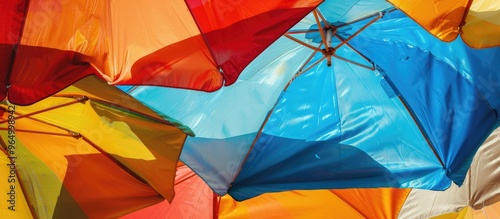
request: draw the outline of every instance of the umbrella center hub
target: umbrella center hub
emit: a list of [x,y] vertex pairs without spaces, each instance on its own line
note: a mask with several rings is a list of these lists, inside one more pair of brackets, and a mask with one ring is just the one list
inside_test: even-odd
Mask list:
[[333,38],[336,31],[336,28],[333,26],[327,26],[323,28],[324,34],[324,39],[325,47],[326,48],[322,49],[322,53],[325,57],[327,61],[327,65],[329,68],[332,64],[331,57],[335,54],[336,50],[337,49],[332,46],[332,38]]

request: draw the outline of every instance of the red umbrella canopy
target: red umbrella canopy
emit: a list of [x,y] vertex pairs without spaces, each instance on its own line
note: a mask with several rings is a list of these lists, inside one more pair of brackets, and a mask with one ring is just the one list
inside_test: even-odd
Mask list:
[[319,4],[322,0],[293,0],[287,1],[271,0],[261,1],[225,0],[220,1],[180,0],[109,1],[95,0],[56,0],[52,1],[38,0],[8,0],[0,2],[0,32],[0,100],[8,95],[10,102],[22,105],[29,104],[55,93],[86,75],[97,74],[112,84],[137,84],[156,85],[207,91],[214,91],[225,85],[233,84],[242,70],[259,54],[274,41]]

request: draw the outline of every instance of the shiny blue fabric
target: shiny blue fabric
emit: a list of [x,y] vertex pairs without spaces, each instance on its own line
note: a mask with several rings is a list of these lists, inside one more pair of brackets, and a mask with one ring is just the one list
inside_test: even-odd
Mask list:
[[[325,61],[294,79],[285,92],[280,92],[312,51],[283,37],[276,42],[247,67],[235,84],[212,93],[145,86],[130,90],[130,94],[162,115],[171,117],[190,127],[197,135],[187,139],[180,158],[206,181],[214,191],[221,195],[228,193],[240,201],[263,193],[299,189],[323,189],[373,187],[394,187],[445,190],[452,180],[461,185],[475,151],[490,132],[499,125],[496,113],[500,108],[500,71],[495,63],[500,63],[500,52],[498,48],[478,50],[469,48],[459,39],[450,43],[441,42],[429,34],[404,14],[398,11],[389,13],[348,42],[377,65],[378,70],[369,70],[334,58],[332,67],[326,67]],[[387,12],[392,6],[384,0],[327,0],[318,7],[330,23],[338,24],[345,23],[380,11]],[[371,64],[345,45],[336,50],[337,55],[367,65]],[[348,37],[372,19],[368,18],[344,27],[338,30],[342,37]],[[292,29],[299,30],[310,29],[316,23],[310,14]],[[293,35],[304,41],[319,39],[317,34]],[[317,54],[312,62],[323,56]],[[271,110],[268,120],[265,115]]]
[[382,11],[384,11],[393,7],[391,4],[384,0],[326,0],[317,7],[325,17],[330,23],[347,23],[364,17]]
[[180,159],[203,179],[218,195],[225,195],[229,186],[235,177],[257,134],[269,110],[274,104],[287,83],[310,53],[309,49],[285,38],[281,38],[267,49],[265,53],[260,56],[246,68],[235,84],[211,93],[189,90],[148,86],[120,87],[165,118],[169,116],[190,127],[197,137],[188,136],[182,150]]
[[[498,124],[496,112],[485,98],[498,97],[492,103],[497,103],[500,95],[500,87],[492,87],[485,96],[474,82],[478,83],[486,75],[500,76],[500,70],[490,63],[500,63],[500,48],[477,50],[471,49],[462,42],[458,41],[450,44],[445,44],[433,37],[413,23],[400,12],[394,12],[387,15],[379,22],[369,27],[360,35],[352,41],[352,45],[369,42],[376,50],[365,47],[360,47],[360,51],[382,68],[385,72],[415,115],[430,141],[444,163],[449,177],[460,186],[468,169],[473,156],[481,144]],[[402,26],[413,31],[407,34],[392,35],[389,30],[396,30]],[[419,39],[413,41],[408,46],[408,39]],[[380,32],[374,37],[371,31]],[[490,64],[479,60],[483,58]],[[384,35],[388,31],[390,34]]]
[[[450,183],[446,178],[446,173],[423,136],[399,98],[387,92],[391,89],[381,85],[384,81],[382,74],[335,59],[332,66],[328,68],[324,62],[297,78],[282,95],[245,163],[240,173],[228,193],[237,200],[243,200],[270,191],[283,191],[297,189],[319,189],[338,188],[409,187],[442,190],[447,188]],[[350,56],[357,56],[348,47],[342,47],[343,53]]]

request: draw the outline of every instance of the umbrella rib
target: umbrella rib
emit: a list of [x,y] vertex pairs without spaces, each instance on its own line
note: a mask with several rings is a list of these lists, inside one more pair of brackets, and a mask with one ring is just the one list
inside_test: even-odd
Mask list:
[[[29,198],[26,194],[27,194],[25,187],[22,180],[20,180],[19,173],[18,173],[16,165],[14,165],[14,170],[17,178],[19,182],[20,187],[26,201],[29,205],[28,207],[33,218],[38,218],[34,211],[32,203]],[[0,147],[0,150],[8,157],[12,164],[12,157],[10,157],[7,151],[7,145],[4,140],[4,139],[0,137],[0,145],[3,147]]]
[[[55,135],[62,136],[76,137],[80,137],[86,142],[110,160],[124,170],[133,177],[152,188],[153,188],[146,180],[135,173],[130,169],[126,166],[120,162],[111,155],[98,146],[93,142],[85,136],[78,133],[72,134],[62,134],[39,131],[25,130],[16,129],[16,131],[23,132],[39,134]],[[5,147],[4,143],[2,138],[2,146]],[[0,130],[8,130],[5,128],[0,128]],[[2,151],[5,153],[4,148]]]
[[3,138],[0,137],[0,145],[3,147],[0,147],[0,150],[8,156],[7,149],[6,150],[7,146],[8,145],[4,142]]
[[245,163],[249,156],[257,140],[260,136],[265,125],[269,119],[270,117],[270,115],[274,110],[277,104],[277,102],[273,107],[268,113],[263,123],[259,129],[258,132],[246,154],[243,160],[239,166],[238,170],[237,170],[235,175],[234,175],[232,180],[230,184],[229,183],[229,188],[231,188],[237,176],[238,176],[242,169],[244,163]]
[[108,101],[96,99],[91,99],[92,101],[115,108],[118,108],[122,110],[132,112],[132,113],[149,120],[160,123],[174,126],[173,124],[166,120],[158,118],[153,117],[144,113],[142,113],[133,109],[122,106],[118,104],[113,103]]
[[[323,26],[321,24],[318,17],[318,13],[316,9],[314,11],[313,9],[313,14],[317,24],[319,30],[320,29],[322,28],[319,28]],[[326,37],[323,31],[319,31],[320,34],[322,39],[322,42],[326,45],[328,45]],[[331,49],[327,46],[325,48],[326,51],[328,51]]]
[[[127,111],[155,122],[174,126],[176,125],[174,125],[168,121],[163,119],[153,117],[144,113],[137,111],[109,101],[99,99],[91,98],[86,97],[88,100],[108,106],[119,109],[123,111]],[[67,94],[61,95],[56,95],[58,94],[52,96],[56,97],[75,98],[74,95]]]
[[[422,126],[418,121],[414,113],[409,107],[405,99],[399,95],[398,94],[398,98],[405,108],[409,114],[419,130],[422,135],[430,148],[441,165],[443,169],[447,170],[447,169],[443,161],[439,155],[435,147],[430,140],[429,136],[427,134]],[[399,91],[388,77],[385,77],[386,81],[388,82],[392,89],[399,93]]]
[[[239,166],[238,169],[232,179],[230,185],[229,183],[229,188],[231,188],[237,176],[238,176],[242,169],[244,163],[245,163],[249,156],[251,151],[252,151],[255,144],[259,138],[262,133],[264,127],[267,123],[270,118],[270,116],[275,109],[278,104],[279,101],[276,101],[272,108],[270,109],[265,118],[259,129],[255,138],[254,139],[243,160]],[[289,82],[283,91],[283,92],[287,89],[290,82]]]
[[[267,123],[272,113],[275,109],[278,104],[279,101],[276,101],[273,106],[267,114],[266,117],[258,131],[257,134],[252,143],[238,169],[233,177],[232,181],[229,186],[231,187],[233,184],[237,176],[238,176],[242,169],[243,165],[248,158],[257,140],[260,136],[262,133],[264,127]],[[301,69],[310,61],[317,51],[315,49],[313,53],[312,53],[308,59],[299,70],[289,81],[284,88],[282,92],[286,91],[293,81],[299,76],[310,69],[318,64],[326,58],[327,57],[323,57],[311,65],[309,66],[304,70]]]
[[[73,137],[76,135],[70,133],[76,133],[74,132],[68,131],[69,133],[67,134],[51,132],[39,131],[24,129],[15,129],[16,132],[30,133],[37,134],[51,135],[56,136],[62,136]],[[8,131],[9,130],[8,128],[4,128],[0,127],[0,130]]]
[[[306,60],[300,67],[298,71],[298,72],[302,72],[305,70],[303,70],[305,66],[309,63],[316,54],[318,51],[316,50],[314,50],[314,51]],[[317,47],[319,51],[319,49],[321,47],[322,43],[319,43],[321,44]],[[308,67],[307,70],[309,69]]]
[[321,19],[325,24],[325,25],[327,28],[331,26],[331,25],[323,15],[319,9],[318,8],[314,11],[317,11],[318,14]]
[[[47,132],[33,131],[25,130],[25,132],[36,133],[50,134],[53,133],[52,135],[69,136],[74,137],[79,135],[79,133],[63,127],[47,122],[39,119],[30,117],[25,117],[28,119],[36,121],[52,127],[54,127],[68,132],[70,134],[63,134],[59,133]],[[21,129],[16,129],[16,131],[19,131]]]
[[[356,20],[348,23],[350,24],[376,16],[376,17],[362,27],[353,34],[348,37],[349,38],[344,39],[335,32],[332,34],[341,41],[333,50],[334,52],[342,46],[346,45],[350,48],[362,58],[368,62],[372,64],[372,66],[365,65],[355,61],[349,60],[334,54],[329,54],[325,57],[330,61],[330,56],[333,56],[344,61],[351,63],[370,70],[374,70],[375,68],[374,63],[360,52],[349,44],[349,41],[356,36],[373,23],[382,18],[384,14],[390,12],[394,11],[394,9],[387,12],[381,11],[365,17]],[[325,54],[331,49],[327,47],[323,50],[319,49],[324,42],[326,46],[326,40],[325,36],[323,32],[319,30],[298,30],[287,32],[284,36],[294,41],[315,51]],[[313,46],[298,39],[289,35],[290,34],[308,33],[311,32],[319,32],[322,39],[322,43],[317,47],[313,47]],[[319,10],[315,9],[313,12],[318,28],[322,26],[319,20],[321,18],[327,27],[331,27],[330,26],[327,21]],[[305,65],[311,60],[310,56],[298,72],[300,72]],[[344,24],[333,28],[337,29],[348,24]]]
[[468,0],[466,7],[464,9],[463,17],[462,17],[460,25],[459,23],[460,31],[461,33],[462,31],[462,27],[465,25],[466,21],[465,21],[468,15],[468,13],[470,10],[470,8],[472,4],[473,0]]
[[394,8],[393,9],[386,11],[382,11],[373,13],[369,15],[356,19],[349,22],[340,24],[340,25],[336,27],[339,28],[350,25],[354,23],[359,22],[366,19],[379,15],[382,13],[390,13],[397,10],[398,9]]
[[[80,137],[90,145],[119,166],[132,176],[143,183],[148,185],[149,187],[153,188],[146,180],[138,175],[121,163],[116,159],[95,144],[89,139],[79,133],[70,130],[38,119],[30,117],[31,116],[51,110],[72,104],[79,102],[81,102],[81,99],[77,99],[77,100],[67,103],[44,109],[31,113],[25,114],[21,114],[17,112],[15,113],[21,116],[15,118],[25,118],[33,120],[54,127],[64,130],[68,132],[68,134],[50,132],[29,130],[23,129],[16,129],[16,132],[22,132],[29,133],[50,135],[57,136],[76,137]],[[0,130],[9,130],[6,128],[1,128],[0,126]],[[89,100],[85,96],[84,100]],[[1,124],[6,121],[0,121]],[[1,146],[5,147],[4,145]]]
[[306,30],[290,30],[284,34],[301,34],[312,33],[320,31],[318,30],[313,30],[315,29],[309,30],[310,29]]
[[341,40],[341,43],[337,45],[334,49],[335,50],[336,50],[356,36],[364,30],[383,16],[383,12],[379,12],[379,15],[374,18],[369,22],[366,24],[361,28],[344,40]]
[[[85,101],[89,98],[83,97],[82,97],[78,99],[77,100],[62,104],[50,107],[26,114],[21,114],[16,112],[16,114],[20,115],[21,116],[17,116],[16,119],[25,118],[23,117],[28,117],[45,112],[63,107],[77,103],[84,101]],[[2,120],[0,123],[1,124],[8,122],[8,120]],[[2,106],[1,108],[3,108]]]
[[[358,50],[352,46],[349,42],[346,42],[345,45],[347,46],[356,53],[362,58],[366,61],[372,64],[372,69],[370,70],[375,70],[375,68],[374,64],[369,58],[364,55]],[[334,36],[338,38],[339,40],[343,41],[344,39],[340,36],[338,34],[334,33]]]
[[285,88],[285,91],[286,89],[292,82],[296,78],[309,70],[320,63],[321,62],[327,58],[323,56],[323,57],[312,64],[305,69],[302,70],[302,69],[297,72],[293,77],[287,84]]
[[342,57],[335,54],[332,54],[332,56],[334,56],[336,58],[344,61],[358,66],[361,67],[371,70],[372,70],[376,69],[374,67],[365,65],[348,59]]
[[[31,116],[52,110],[63,107],[73,104],[90,100],[87,96],[65,95],[52,95],[56,97],[75,98],[76,100],[66,103],[50,107],[26,114],[21,114],[17,112],[15,113],[21,116],[16,116],[16,119],[24,118],[28,118],[60,129],[67,131],[70,133],[76,133],[76,132],[38,119],[31,117]],[[166,120],[159,119],[131,109],[124,107],[123,106],[106,101],[97,99],[91,99],[92,101],[116,108],[119,108],[125,111],[128,111],[150,120],[156,122],[163,124],[171,125],[177,127]],[[8,120],[1,120],[0,124],[8,122]]]
[[313,46],[298,39],[287,34],[284,35],[284,36],[298,43],[311,49],[316,51],[320,52],[323,51]]
[[[405,100],[400,96],[398,96],[398,97],[403,104],[403,105],[409,113],[420,131],[424,137],[427,143],[442,166],[445,170],[447,169],[444,163],[441,158],[438,154],[436,150],[434,145],[433,145],[425,131],[419,122],[416,121],[418,121],[413,112],[414,111],[411,111]],[[389,81],[388,79],[387,81]]]
[[[52,127],[54,127],[68,132],[70,134],[65,134],[50,132],[46,132],[36,131],[30,130],[16,129],[16,131],[23,132],[31,133],[46,134],[64,136],[69,136],[74,137],[79,135],[78,132],[73,131],[63,127],[32,117],[31,116],[51,110],[65,106],[79,102],[83,100],[87,100],[84,98],[79,98],[78,100],[74,101],[64,104],[40,110],[32,113],[24,114],[18,113],[20,112],[15,112],[16,114],[21,116],[16,117],[16,119],[20,118],[24,118],[36,121]],[[4,121],[0,121],[0,124],[6,122]],[[0,130],[5,130],[4,128],[0,128]]]
[[[248,158],[255,144],[262,133],[264,127],[267,123],[272,113],[275,109],[277,106],[279,102],[279,100],[274,103],[274,104],[267,114],[258,131],[256,136],[253,141],[245,156],[243,160],[239,166],[238,169],[232,179],[230,184],[229,185],[229,189],[233,184],[237,176],[238,176],[242,169],[244,164]],[[292,77],[284,88],[282,92],[285,92],[288,88],[289,86],[295,79],[297,77],[308,70],[322,61],[327,57],[323,57],[317,61],[310,66],[304,71],[300,72],[301,71],[298,72]]]

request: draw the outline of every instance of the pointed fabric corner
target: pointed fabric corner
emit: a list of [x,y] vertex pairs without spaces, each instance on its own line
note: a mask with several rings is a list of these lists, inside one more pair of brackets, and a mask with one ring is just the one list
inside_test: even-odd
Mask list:
[[[128,213],[160,202],[164,200],[171,201],[174,196],[174,178],[181,150],[187,135],[180,129],[166,121],[125,93],[95,77],[86,77],[55,95],[28,106],[16,106],[12,112],[5,101],[0,103],[2,114],[0,118],[0,137],[3,148],[8,152],[10,143],[15,146],[16,167],[18,172],[17,176],[23,189],[27,202],[36,218],[65,218],[69,217],[100,218],[115,218]],[[8,129],[15,116],[15,137]]]
[[415,1],[401,0],[387,0],[409,16],[435,36],[444,41],[451,42],[460,35],[467,44],[474,48],[484,48],[500,46],[500,3],[495,0],[486,0],[482,1],[474,0],[446,0],[442,1],[424,0]]
[[[9,100],[19,105],[28,105],[59,91],[87,75],[95,74],[111,84],[130,85],[153,85],[211,92],[232,84],[236,81],[242,70],[266,48],[319,4],[321,0],[262,1],[258,4],[253,1],[236,1],[228,0],[218,1],[150,0],[139,2],[128,0],[119,2],[111,2],[95,0],[56,1],[32,0],[9,0],[1,3],[1,18],[7,22],[2,22],[0,30],[0,98],[4,99],[8,89]],[[37,77],[33,77],[33,72],[37,72]]]
[[290,1],[271,0],[245,1],[237,0],[215,1],[185,0],[205,40],[217,66],[223,69],[224,85],[228,86],[234,83],[240,74],[247,65],[266,48],[321,3],[324,0],[312,0]]

